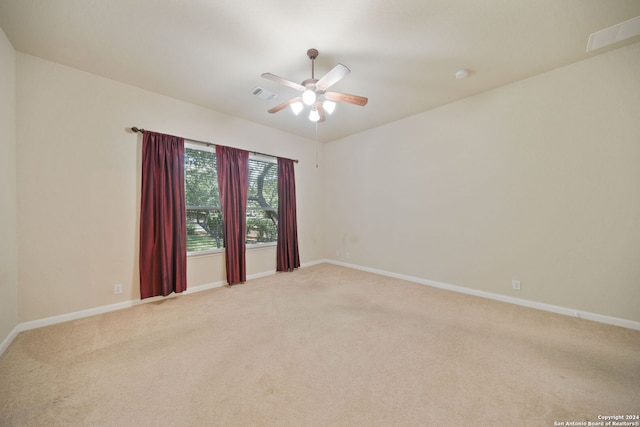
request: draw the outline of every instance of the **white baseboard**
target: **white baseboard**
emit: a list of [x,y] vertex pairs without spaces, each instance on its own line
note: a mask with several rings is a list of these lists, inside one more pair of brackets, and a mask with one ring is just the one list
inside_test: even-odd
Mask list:
[[[0,354],[1,356],[11,343],[20,332],[47,326],[96,315],[128,308],[142,304],[150,303],[169,298],[175,298],[180,296],[190,294],[224,286],[226,285],[226,281],[220,281],[188,288],[185,292],[178,294],[171,294],[165,297],[161,296],[148,298],[143,300],[131,300],[122,302],[74,312],[26,322],[19,323],[3,341],[0,345]],[[276,274],[273,270],[259,273],[248,275],[246,280],[251,280]],[[301,267],[306,267],[323,263],[326,261],[324,259],[319,261],[314,261],[303,264]]]
[[640,322],[603,315],[595,313],[586,312],[574,309],[537,302],[469,288],[424,279],[420,278],[352,264],[342,262],[334,260],[328,259],[325,262],[336,265],[342,266],[385,276],[452,291],[481,297],[541,310],[597,322],[636,330],[640,330]]
[[[415,277],[328,259],[322,259],[302,264],[300,268],[304,268],[324,263],[328,263],[399,279],[434,287],[509,303],[593,321],[636,330],[640,330],[640,322],[623,319],[542,303],[507,296],[479,290],[438,282]],[[212,283],[188,288],[184,293],[148,298],[144,300],[131,300],[118,303],[36,320],[18,324],[0,344],[0,354],[1,356],[20,332],[33,329],[123,309],[160,300],[203,291],[219,287],[225,286],[225,282],[220,281]],[[275,270],[247,275],[247,281],[276,274]]]
[[9,334],[0,344],[0,357],[19,333],[20,332],[19,327],[21,325],[17,325]]
[[330,262],[326,259],[320,259],[322,260],[318,260],[304,263],[301,264],[301,268],[311,267],[312,266]]
[[[213,283],[191,287],[181,293],[177,294],[173,293],[166,296],[159,296],[147,298],[143,300],[131,300],[118,303],[79,311],[50,317],[22,323],[17,326],[19,332],[52,325],[78,319],[132,307],[139,305],[182,296],[224,286],[227,282],[220,281]],[[275,273],[271,272],[267,272],[247,276],[247,280],[263,277]]]
[[[11,343],[20,332],[47,326],[96,315],[128,308],[142,304],[150,303],[169,298],[175,298],[184,295],[224,286],[226,282],[221,281],[212,283],[188,288],[185,292],[178,294],[171,294],[165,297],[160,296],[148,298],[143,300],[131,300],[113,304],[74,312],[21,323],[17,325],[9,335],[4,339],[0,345],[0,356],[8,348]],[[274,272],[265,272],[247,276],[247,280],[263,277],[268,275],[275,274]]]

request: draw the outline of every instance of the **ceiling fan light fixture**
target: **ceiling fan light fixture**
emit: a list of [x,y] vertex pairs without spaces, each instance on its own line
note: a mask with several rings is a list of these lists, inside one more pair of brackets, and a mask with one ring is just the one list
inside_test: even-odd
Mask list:
[[365,97],[339,92],[326,92],[329,88],[349,74],[351,69],[342,64],[337,64],[319,79],[315,79],[314,62],[319,52],[315,49],[308,49],[307,55],[311,61],[311,78],[299,83],[294,82],[270,73],[262,73],[262,77],[296,90],[301,94],[266,111],[271,114],[276,113],[290,107],[295,115],[299,115],[308,105],[310,111],[308,117],[310,121],[317,123],[326,121],[326,116],[332,114],[335,110],[337,101],[362,106],[366,105],[369,100]]
[[315,108],[311,110],[309,116],[309,120],[313,122],[317,122],[320,118],[319,112],[315,109]]
[[303,92],[302,97],[304,104],[308,105],[312,105],[316,100],[316,94],[313,90],[309,89],[307,89]]
[[290,106],[293,112],[296,116],[304,109],[304,106],[302,102],[298,101],[293,103]]
[[323,103],[323,108],[327,114],[331,114],[334,112],[336,105],[336,103],[332,101],[328,100],[325,100]]

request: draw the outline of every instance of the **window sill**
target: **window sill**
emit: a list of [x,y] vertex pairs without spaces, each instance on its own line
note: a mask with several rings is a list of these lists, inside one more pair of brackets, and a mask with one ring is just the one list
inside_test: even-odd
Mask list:
[[266,242],[268,243],[263,243],[247,244],[245,248],[249,251],[259,249],[269,248],[271,247],[275,248],[278,244],[275,242]]
[[222,249],[213,249],[204,251],[188,252],[187,253],[187,258],[195,258],[207,256],[211,255],[215,255],[224,254],[225,248],[220,248]]
[[[195,258],[207,256],[224,254],[225,250],[224,247],[220,249],[214,249],[203,251],[191,252],[187,252],[187,258]],[[278,244],[276,242],[269,242],[265,243],[247,244],[246,246],[246,250],[251,251],[270,248],[275,248]]]

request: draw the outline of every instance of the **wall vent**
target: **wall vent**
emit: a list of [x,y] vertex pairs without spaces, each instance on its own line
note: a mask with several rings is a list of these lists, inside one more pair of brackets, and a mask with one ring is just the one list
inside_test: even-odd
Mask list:
[[277,96],[276,94],[260,87],[257,87],[253,89],[252,94],[264,100],[271,100],[276,98]]
[[640,35],[640,16],[637,17],[593,33],[589,36],[586,51],[588,52],[610,45],[635,36]]

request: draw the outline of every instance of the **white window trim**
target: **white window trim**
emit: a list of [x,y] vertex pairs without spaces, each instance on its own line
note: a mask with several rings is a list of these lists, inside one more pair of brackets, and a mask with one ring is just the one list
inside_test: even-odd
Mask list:
[[[195,258],[203,256],[222,254],[226,251],[224,247],[219,249],[212,249],[201,251],[193,251],[186,254],[188,258]],[[215,153],[215,146],[208,146],[189,142],[185,139],[184,146],[186,148],[210,152]],[[249,159],[272,163],[277,165],[277,158],[272,156],[268,156],[255,153],[249,153]],[[250,244],[246,244],[246,250],[252,250],[273,247],[277,247],[277,241],[275,242],[263,242]]]

